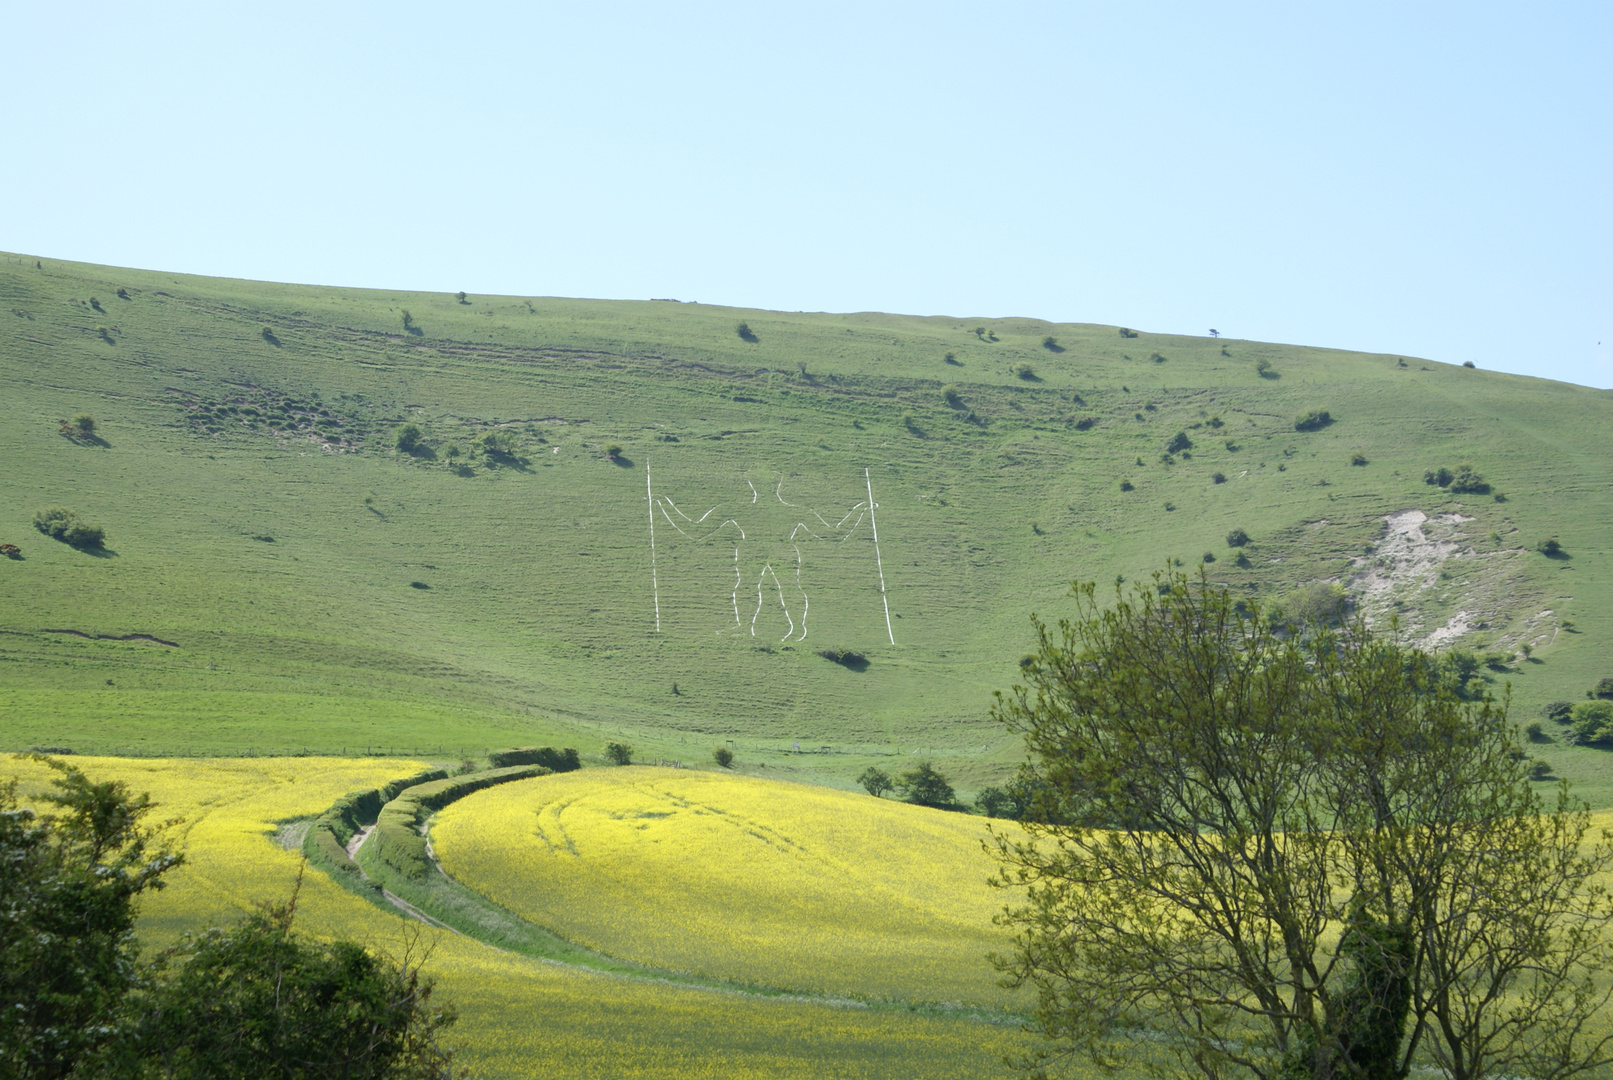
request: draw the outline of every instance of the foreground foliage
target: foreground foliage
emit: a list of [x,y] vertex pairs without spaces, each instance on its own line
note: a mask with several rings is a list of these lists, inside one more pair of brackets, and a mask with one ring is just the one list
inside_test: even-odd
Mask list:
[[1599,876],[1613,866],[1613,849],[1562,787],[1549,807],[1534,793],[1502,704],[1460,699],[1434,658],[1374,637],[1361,625],[1292,636],[1221,590],[1175,575],[1102,611],[1092,586],[1076,587],[1079,616],[1052,629],[1038,621],[1039,648],[1023,686],[998,702],[997,716],[1025,739],[1045,805],[1025,819],[1026,840],[1006,833],[998,841],[1003,883],[1029,888],[1030,903],[1010,907],[1002,920],[1016,930],[1015,949],[999,961],[1010,983],[1036,988],[1036,1023],[1051,1047],[1025,1064],[1039,1071],[1079,1054],[1115,1064],[1130,1056],[1116,1037],[1145,1028],[1159,1032],[1177,1061],[1167,1072],[1290,1080],[1339,1077],[1398,1080],[1420,1061],[1457,1080],[1505,1075],[1557,1080],[1608,1066],[1613,1037],[1607,1018],[1610,902]]
[[[744,1075],[773,1080],[975,1077],[1000,1077],[1003,1056],[1023,1049],[1025,1039],[1014,1027],[890,1010],[701,990],[593,973],[504,953],[451,933],[432,938],[431,971],[461,1012],[454,1036],[466,1044],[459,1057],[478,1080],[649,1078],[656,1080],[702,1080]],[[256,898],[286,896],[295,888],[301,857],[270,842],[281,822],[318,815],[349,791],[383,787],[420,769],[416,759],[117,759],[80,757],[76,763],[97,781],[117,779],[161,802],[165,812],[180,816],[188,862],[165,877],[169,887],[143,901],[138,933],[149,949],[182,942],[185,934],[234,923],[253,911]],[[359,940],[396,955],[408,950],[410,921],[310,871],[297,897],[297,927],[309,940]],[[37,804],[53,774],[35,761],[11,760],[0,764],[19,778],[19,796]],[[958,822],[962,816],[904,809],[907,814]]]

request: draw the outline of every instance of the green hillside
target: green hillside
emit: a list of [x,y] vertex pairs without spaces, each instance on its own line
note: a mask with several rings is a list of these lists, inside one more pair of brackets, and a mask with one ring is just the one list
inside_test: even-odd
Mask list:
[[[1029,320],[763,312],[692,304],[413,294],[265,284],[0,256],[0,541],[20,545],[22,559],[0,559],[0,745],[117,753],[367,752],[453,757],[500,744],[633,742],[640,760],[706,760],[714,743],[732,739],[741,768],[847,786],[870,760],[933,755],[966,791],[1009,771],[1017,749],[986,714],[1029,646],[1028,613],[1058,616],[1069,579],[1137,580],[1173,561],[1271,601],[1314,582],[1342,582],[1380,620],[1396,614],[1409,637],[1513,656],[1489,675],[1496,693],[1510,682],[1518,721],[1611,675],[1613,393],[1407,358]],[[1613,803],[1613,757],[1553,742],[1537,751],[1599,803]],[[35,531],[35,512],[58,505],[105,529],[105,550],[78,550]],[[1425,472],[1469,461],[1493,492],[1460,494],[1424,482]],[[820,658],[825,647],[865,654],[865,671]],[[396,429],[411,422],[422,431],[414,454],[396,450]],[[93,415],[94,436],[63,435],[60,420]],[[1296,431],[1296,418],[1317,409],[1333,419],[1316,431]],[[1554,560],[1534,548],[1553,535],[1566,553]]]

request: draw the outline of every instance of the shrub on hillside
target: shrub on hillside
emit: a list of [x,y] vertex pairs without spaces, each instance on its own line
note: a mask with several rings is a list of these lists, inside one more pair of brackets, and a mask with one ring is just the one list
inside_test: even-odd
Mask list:
[[1283,596],[1269,613],[1274,626],[1286,624],[1295,627],[1324,626],[1334,627],[1342,624],[1349,610],[1349,599],[1346,590],[1337,583],[1317,583],[1293,590]]
[[748,343],[757,343],[759,339],[746,322],[740,322],[736,327],[736,334],[742,340]]
[[1279,377],[1278,373],[1274,369],[1272,363],[1267,359],[1261,359],[1256,362],[1255,367],[1259,377],[1267,379],[1275,379]]
[[1157,364],[1161,364],[1166,362],[1166,358],[1159,352],[1155,351],[1149,357],[1150,361]]
[[1310,410],[1296,418],[1294,425],[1296,431],[1312,431],[1319,430],[1335,422],[1327,410]]
[[1543,715],[1548,719],[1560,724],[1566,724],[1570,721],[1574,703],[1566,700],[1558,700],[1547,703],[1542,709]]
[[944,355],[944,362],[950,365],[961,366],[961,364],[957,359],[954,352],[949,352]]
[[1136,490],[1134,485],[1131,481],[1124,479],[1120,481],[1119,487],[1121,492],[1130,492]]
[[731,767],[734,759],[734,755],[732,751],[724,746],[718,746],[713,751],[713,758],[720,767],[726,769]]
[[1566,553],[1559,539],[1555,537],[1549,537],[1537,542],[1536,550],[1549,558],[1563,558]]
[[0,543],[0,555],[13,560],[22,560],[23,556],[21,549],[17,545],[10,543]]
[[1600,679],[1591,692],[1592,696],[1603,699],[1613,700],[1613,676]]
[[1613,742],[1613,702],[1595,700],[1579,703],[1573,707],[1570,723],[1570,732],[1576,742],[1595,744]]
[[1167,444],[1166,453],[1175,454],[1192,448],[1194,444],[1184,431],[1178,431]]
[[632,760],[633,749],[630,744],[612,741],[606,744],[605,751],[606,758],[617,766],[626,766],[631,764]]
[[95,436],[96,422],[90,414],[80,413],[63,422],[65,430],[77,437],[88,440]]
[[1015,365],[1013,369],[1016,376],[1021,379],[1027,381],[1039,381],[1034,368],[1030,363],[1021,363]]
[[519,440],[515,432],[502,428],[495,428],[480,435],[476,441],[476,446],[484,455],[495,460],[513,460],[519,449]]
[[944,400],[950,407],[958,408],[962,407],[962,401],[960,389],[956,384],[947,384],[942,387],[942,395]]
[[1244,547],[1250,542],[1250,538],[1246,531],[1240,528],[1235,528],[1226,535],[1226,542],[1229,547],[1238,548]]
[[871,795],[877,798],[887,792],[893,790],[894,784],[890,776],[883,770],[874,766],[869,766],[858,778],[857,782]]
[[421,448],[423,433],[419,426],[412,423],[406,423],[397,429],[395,435],[395,445],[398,451],[411,455]]
[[852,650],[840,648],[826,648],[818,651],[819,656],[852,670],[860,671],[864,670],[869,666],[869,662],[864,654]]
[[1365,454],[1359,451],[1355,451],[1350,454],[1350,464],[1353,466],[1364,466],[1368,464],[1368,459]]
[[76,548],[85,549],[98,549],[104,546],[104,529],[81,520],[74,511],[64,507],[56,507],[37,512],[34,518],[34,524],[37,530],[46,535]]
[[1218,471],[1211,474],[1212,483],[1218,485],[1226,482],[1227,478],[1223,473]]
[[1123,338],[1131,339],[1138,337],[1138,332],[1132,329],[1124,327],[1120,327],[1119,330],[1119,335]]
[[1050,352],[1059,353],[1065,351],[1063,347],[1059,345],[1056,339],[1052,336],[1045,336],[1042,342],[1042,346]]
[[907,802],[918,805],[942,808],[955,806],[955,792],[948,780],[926,760],[901,773],[897,785]]

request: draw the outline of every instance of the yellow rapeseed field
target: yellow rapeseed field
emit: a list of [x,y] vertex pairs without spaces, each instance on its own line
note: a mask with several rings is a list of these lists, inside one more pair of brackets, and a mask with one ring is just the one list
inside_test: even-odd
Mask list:
[[590,770],[513,783],[472,795],[442,810],[431,829],[435,851],[449,874],[507,908],[572,941],[645,964],[748,983],[830,994],[995,1006],[1013,1004],[985,957],[1007,946],[1006,935],[990,921],[1009,897],[985,884],[995,865],[980,845],[987,829],[984,819],[794,783],[672,769],[634,767]]
[[[742,1076],[759,1078],[1004,1077],[1003,1055],[1024,1047],[1026,1037],[1010,1027],[884,1010],[764,998],[598,974],[503,953],[459,936],[428,931],[424,942],[434,949],[427,967],[463,1014],[454,1036],[466,1044],[463,1060],[478,1078],[645,1078],[683,1080]],[[272,842],[279,822],[316,813],[346,792],[419,771],[418,761],[305,759],[135,760],[76,758],[72,761],[94,779],[121,779],[164,804],[158,814],[186,819],[174,832],[191,862],[171,876],[172,886],[146,901],[141,935],[155,945],[186,930],[229,923],[256,900],[285,899],[295,879],[301,859]],[[307,934],[350,937],[395,954],[419,925],[389,914],[310,870],[299,895],[298,926]],[[0,757],[0,781],[17,775],[25,796],[43,790],[50,773],[32,761]]]

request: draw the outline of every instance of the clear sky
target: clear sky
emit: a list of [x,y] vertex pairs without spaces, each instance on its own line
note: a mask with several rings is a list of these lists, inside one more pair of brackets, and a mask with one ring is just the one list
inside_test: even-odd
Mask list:
[[0,160],[0,248],[30,255],[258,279],[447,291],[688,300],[782,309],[1037,317],[1398,353],[1613,388],[1613,4],[1149,4],[674,4],[10,3],[4,5],[5,154]]

